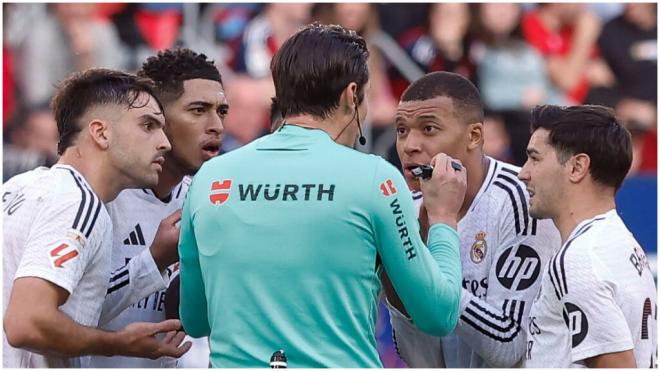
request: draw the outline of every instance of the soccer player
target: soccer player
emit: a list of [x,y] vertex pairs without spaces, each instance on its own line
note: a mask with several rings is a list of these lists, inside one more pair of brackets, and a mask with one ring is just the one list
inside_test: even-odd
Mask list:
[[[126,307],[126,303],[136,303],[108,323],[102,322],[102,329],[117,330],[131,323],[142,321],[157,322],[165,320],[165,292],[175,267],[169,267],[179,259],[177,249],[179,229],[175,224],[180,220],[180,210],[190,182],[189,177],[195,174],[203,162],[219,154],[223,128],[222,121],[228,109],[220,74],[216,66],[203,55],[188,49],[167,49],[148,59],[137,75],[152,79],[156,85],[155,93],[164,107],[165,129],[173,149],[166,154],[162,172],[158,183],[149,188],[124,190],[107,208],[114,227],[112,265],[114,271],[107,294],[104,314],[109,318],[116,317],[116,308]],[[138,358],[93,356],[88,367],[123,367],[130,368],[153,367],[174,367],[176,363],[174,359],[166,357],[154,360]],[[164,233],[174,234],[174,238],[166,238],[164,245],[156,232],[160,229]]]
[[359,135],[359,123],[367,114],[368,53],[364,39],[343,27],[311,24],[284,42],[271,63],[277,102],[286,122],[278,130],[245,146],[206,162],[194,178],[183,209],[179,247],[180,261],[180,313],[185,332],[194,337],[209,335],[212,367],[266,367],[274,351],[284,350],[289,367],[382,367],[376,347],[375,333],[381,270],[386,269],[420,329],[436,334],[450,333],[456,323],[461,280],[455,215],[464,197],[465,171],[452,169],[449,156],[440,154],[433,159],[433,177],[421,183],[427,195],[430,225],[428,249],[421,240],[410,193],[401,174],[383,159],[351,149]]
[[403,94],[395,118],[397,134],[396,146],[406,180],[411,189],[423,226],[426,217],[418,180],[411,173],[411,168],[428,163],[433,156],[441,151],[462,161],[467,171],[467,192],[459,212],[458,232],[461,240],[460,252],[463,274],[459,321],[453,334],[442,338],[433,337],[420,331],[405,314],[405,310],[385,281],[390,304],[389,309],[395,340],[401,357],[411,367],[444,367],[461,368],[512,367],[519,366],[525,349],[524,328],[532,299],[539,287],[541,269],[547,262],[553,251],[559,248],[559,234],[550,221],[539,221],[528,214],[528,195],[522,182],[517,179],[519,168],[484,155],[483,105],[478,91],[472,83],[458,74],[446,72],[435,72],[426,75],[410,85]]
[[532,135],[527,148],[528,159],[519,174],[530,193],[530,216],[551,219],[559,230],[563,244],[543,270],[541,288],[533,303],[528,317],[525,367],[600,367],[608,368],[657,367],[657,292],[645,253],[617,214],[614,196],[632,165],[631,136],[617,121],[611,109],[599,106],[576,106],[572,107],[540,106],[532,110],[531,121]]
[[93,69],[72,76],[63,82],[52,103],[60,137],[58,148],[60,159],[51,169],[40,168],[15,176],[5,183],[3,192],[4,214],[3,304],[4,308],[3,367],[80,367],[80,359],[71,357],[88,354],[112,355],[117,354],[146,357],[179,356],[187,351],[189,344],[177,349],[185,334],[172,332],[160,343],[153,335],[181,328],[177,320],[158,323],[137,323],[112,333],[96,329],[110,272],[112,225],[104,204],[113,200],[124,188],[156,185],[162,170],[164,155],[171,147],[163,131],[162,108],[154,96],[152,82],[126,73],[102,69]]

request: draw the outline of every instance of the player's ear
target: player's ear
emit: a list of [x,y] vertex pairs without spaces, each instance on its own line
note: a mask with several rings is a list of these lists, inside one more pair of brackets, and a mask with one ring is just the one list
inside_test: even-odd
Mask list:
[[569,172],[569,180],[573,183],[579,183],[589,175],[590,163],[590,158],[587,154],[583,153],[578,154],[574,155],[568,160]]
[[100,149],[105,150],[109,149],[110,136],[109,125],[106,121],[95,119],[88,123],[88,131],[92,140]]
[[482,122],[477,123],[469,124],[468,129],[468,150],[473,150],[482,147],[484,142],[484,127]]

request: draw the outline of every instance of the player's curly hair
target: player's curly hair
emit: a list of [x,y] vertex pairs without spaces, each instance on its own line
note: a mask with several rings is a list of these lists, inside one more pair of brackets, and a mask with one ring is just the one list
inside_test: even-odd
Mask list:
[[182,95],[184,90],[183,85],[184,81],[194,79],[204,79],[216,81],[222,84],[221,76],[217,68],[211,60],[207,60],[207,55],[197,53],[187,48],[182,48],[178,49],[166,49],[161,51],[155,56],[149,57],[143,64],[137,75],[143,77],[147,77],[153,80],[156,85],[156,93],[161,101],[166,104],[178,98]]

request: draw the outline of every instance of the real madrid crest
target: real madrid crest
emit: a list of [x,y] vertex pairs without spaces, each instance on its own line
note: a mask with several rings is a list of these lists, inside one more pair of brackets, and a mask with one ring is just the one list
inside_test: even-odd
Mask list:
[[471,260],[475,263],[481,263],[484,259],[486,255],[487,249],[487,244],[485,240],[486,236],[486,232],[481,231],[475,235],[475,241],[472,246],[471,251]]

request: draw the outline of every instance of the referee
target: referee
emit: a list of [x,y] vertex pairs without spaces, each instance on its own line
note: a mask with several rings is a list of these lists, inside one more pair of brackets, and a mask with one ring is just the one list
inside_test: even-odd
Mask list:
[[352,150],[367,112],[368,54],[364,40],[354,32],[337,26],[310,24],[286,41],[270,63],[278,102],[285,122],[276,132],[204,164],[193,180],[184,205],[179,246],[181,291],[180,312],[185,331],[193,337],[210,336],[212,367],[266,367],[273,351],[284,350],[289,367],[381,367],[374,334],[381,286],[379,276],[384,268],[417,327],[432,334],[447,335],[456,325],[460,295],[461,270],[456,229],[457,214],[464,197],[466,179],[464,170],[452,170],[450,158],[442,153],[432,160],[433,176],[421,184],[431,225],[428,249],[422,242],[410,192],[401,174],[381,158]]

